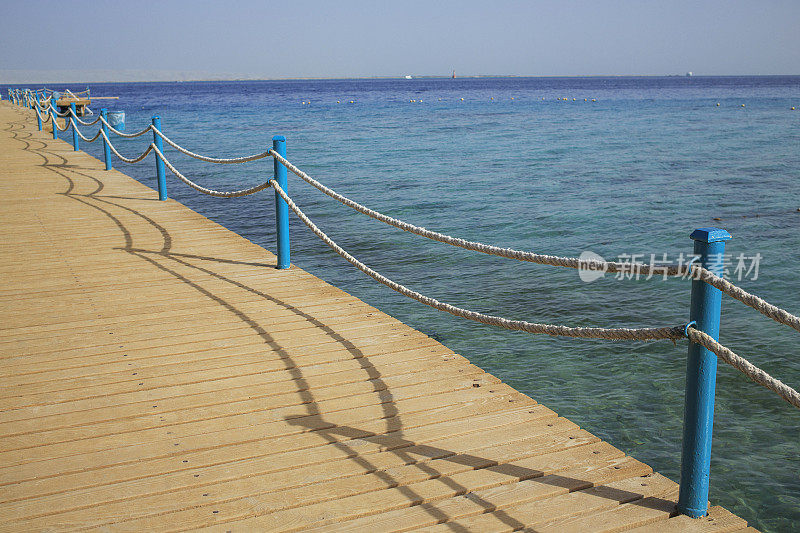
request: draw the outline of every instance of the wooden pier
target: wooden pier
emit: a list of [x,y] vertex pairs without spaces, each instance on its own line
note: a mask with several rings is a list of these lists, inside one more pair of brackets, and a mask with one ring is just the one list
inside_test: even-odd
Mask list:
[[79,116],[85,116],[86,110],[91,104],[91,99],[85,98],[78,98],[62,97],[56,101],[55,106],[58,112],[62,113],[67,111],[73,103],[76,105],[76,114]]
[[744,521],[719,507],[712,507],[708,517],[694,520],[676,513],[677,484],[491,376],[436,341],[300,269],[276,270],[274,255],[173,200],[158,202],[155,191],[39,130],[32,112],[2,101],[0,109],[0,384],[0,530],[17,531],[96,529],[106,531],[174,531],[206,529],[214,531],[620,531],[752,531]]

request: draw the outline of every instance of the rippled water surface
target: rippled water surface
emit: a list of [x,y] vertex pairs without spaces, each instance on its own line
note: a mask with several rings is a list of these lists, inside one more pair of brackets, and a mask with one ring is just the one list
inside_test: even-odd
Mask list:
[[[797,314],[800,306],[800,109],[800,77],[693,78],[566,78],[345,80],[126,84],[92,85],[93,95],[121,96],[115,106],[127,113],[128,132],[142,129],[158,113],[168,136],[192,150],[218,156],[244,155],[265,150],[274,134],[286,135],[289,159],[318,179],[363,203],[416,224],[471,239],[545,253],[575,256],[588,249],[611,260],[633,254],[666,254],[671,261],[692,251],[691,230],[712,225],[727,229],[734,236],[727,246],[734,259],[760,257],[757,280],[752,271],[740,285]],[[434,337],[483,368],[671,478],[679,477],[686,342],[633,343],[550,338],[504,331],[470,323],[406,300],[353,269],[292,219],[292,262]],[[676,325],[688,320],[689,283],[681,280],[619,280],[610,275],[587,285],[576,272],[489,257],[426,241],[357,215],[291,176],[288,189],[299,205],[330,235],[368,265],[424,294],[479,311],[538,322],[605,327]],[[766,531],[800,530],[800,412],[726,366],[719,368],[710,498]],[[723,302],[722,342],[791,385],[800,386],[800,336],[727,297]],[[266,192],[245,199],[225,200],[203,197],[168,175],[169,195],[272,251],[275,247],[273,200]],[[271,160],[224,168],[169,154],[176,166],[201,184],[222,189],[258,183],[273,172]],[[150,159],[134,166],[115,166],[154,187],[154,165]],[[137,155],[150,140],[116,140],[122,154]],[[86,150],[102,159],[101,147],[91,145]]]

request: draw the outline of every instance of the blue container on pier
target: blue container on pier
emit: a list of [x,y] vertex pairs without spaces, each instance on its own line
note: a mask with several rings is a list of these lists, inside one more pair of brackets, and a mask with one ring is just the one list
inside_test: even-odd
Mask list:
[[108,111],[107,116],[108,116],[107,121],[110,126],[117,130],[121,131],[125,131],[125,111]]

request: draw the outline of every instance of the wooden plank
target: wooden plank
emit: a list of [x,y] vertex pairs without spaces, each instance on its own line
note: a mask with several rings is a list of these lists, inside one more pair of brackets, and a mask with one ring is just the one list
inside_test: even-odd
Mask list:
[[[327,460],[322,469],[318,463],[304,466],[302,461],[309,459],[310,453],[279,453],[262,457],[254,456],[244,460],[231,454],[228,462],[220,463],[218,458],[209,466],[186,459],[189,463],[179,463],[173,459],[168,469],[175,469],[175,464],[190,464],[194,468],[133,480],[107,484],[79,491],[73,488],[69,493],[47,498],[40,497],[18,504],[6,519],[13,519],[40,516],[43,509],[47,509],[47,514],[109,503],[123,495],[126,499],[168,492],[175,499],[181,499],[183,492],[192,490],[196,481],[192,474],[197,473],[207,488],[222,491],[222,485],[243,478],[257,478],[262,490],[283,490],[328,482],[335,484],[348,477],[360,477],[369,472],[386,471],[408,465],[420,465],[446,458],[451,461],[460,453],[501,456],[499,445],[514,442],[514,449],[520,450],[527,446],[531,455],[566,443],[576,446],[600,440],[586,433],[577,432],[574,424],[562,419],[554,426],[526,419],[524,424],[529,433],[523,436],[519,427],[499,426],[487,426],[497,436],[491,444],[482,443],[474,426],[455,439],[451,435],[423,444],[403,438],[376,435],[365,443],[374,447],[375,453],[369,454],[370,446],[359,446],[358,456],[362,461],[354,461],[345,446],[319,446],[325,451],[347,457]],[[578,433],[577,438],[570,440],[565,432]],[[291,471],[291,476],[275,475],[283,471]],[[499,417],[489,419],[498,424]],[[465,429],[472,424],[462,424]]]
[[[616,481],[605,480],[604,484],[543,499],[538,498],[520,501],[507,493],[494,496],[480,498],[481,508],[474,505],[450,506],[438,510],[439,517],[426,508],[404,516],[402,527],[396,530],[423,531],[430,533],[459,531],[502,532],[514,531],[523,525],[538,532],[552,529],[551,524],[562,523],[566,529],[554,531],[596,531],[599,523],[594,518],[605,510],[613,509],[626,502],[639,501],[649,496],[667,493],[675,487],[675,483],[657,474],[646,474],[640,477],[629,477]],[[336,529],[353,533],[375,531],[368,518],[338,524]],[[570,520],[587,520],[577,528],[569,528]]]
[[[98,476],[98,469],[43,479],[39,478],[5,486],[2,501],[12,501],[40,495],[54,494],[82,488],[91,488],[183,471],[207,474],[205,468],[267,457],[276,459],[276,463],[297,468],[325,463],[325,470],[339,460],[359,457],[402,448],[405,455],[420,460],[433,459],[443,455],[441,451],[447,449],[453,439],[464,440],[464,435],[470,435],[468,445],[481,446],[493,434],[489,430],[499,429],[508,438],[527,439],[531,434],[519,437],[521,422],[542,424],[553,432],[575,430],[574,423],[558,418],[551,410],[539,405],[521,405],[515,409],[498,414],[490,411],[495,405],[480,405],[458,404],[445,408],[440,408],[435,416],[428,418],[411,414],[409,419],[418,423],[391,431],[386,429],[399,426],[393,420],[360,422],[358,431],[344,432],[328,432],[323,440],[307,434],[276,438],[265,447],[262,438],[233,442],[207,449],[183,450],[180,455],[187,463],[176,463],[174,456],[147,458],[134,462],[103,466],[102,476]],[[449,420],[437,415],[446,412],[450,414]],[[275,472],[284,470],[286,466],[273,468]],[[469,417],[470,425],[462,423]],[[338,443],[349,443],[344,447]]]
[[630,530],[636,533],[689,533],[710,532],[721,533],[739,531],[745,529],[747,525],[745,521],[719,506],[710,506],[706,518],[693,519],[683,515],[674,516],[668,520]]
[[[186,508],[186,501],[156,497],[143,497],[134,510],[124,504],[112,504],[59,514],[57,521],[94,527],[122,522],[121,528],[144,530],[163,528],[165,512],[172,514],[168,520],[190,529],[211,525],[214,515],[224,512],[227,517],[241,517],[227,525],[235,529],[239,526],[254,530],[274,529],[289,530],[303,529],[316,522],[331,523],[342,519],[408,507],[414,504],[439,500],[454,496],[472,487],[476,490],[513,483],[521,478],[527,479],[567,470],[574,472],[594,469],[618,460],[624,454],[603,442],[543,454],[518,461],[513,468],[485,468],[470,471],[469,466],[438,458],[430,462],[431,470],[413,465],[387,469],[379,475],[351,477],[328,483],[314,483],[314,491],[306,487],[271,490],[260,477],[245,478],[205,489],[209,503],[198,507]],[[40,521],[19,521],[21,527],[38,528]],[[448,472],[446,482],[432,477]],[[125,518],[124,522],[120,520],[110,521],[108,516]],[[591,455],[593,449],[602,450],[600,455]],[[479,464],[490,459],[474,458]],[[256,508],[251,504],[254,497],[259,503]]]

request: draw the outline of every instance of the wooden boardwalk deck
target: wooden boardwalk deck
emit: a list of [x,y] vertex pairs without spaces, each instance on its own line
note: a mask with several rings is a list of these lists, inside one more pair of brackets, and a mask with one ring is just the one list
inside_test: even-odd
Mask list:
[[676,484],[491,376],[432,339],[300,269],[274,270],[275,256],[174,201],[158,202],[153,191],[115,170],[107,173],[96,159],[37,129],[32,113],[0,101],[0,482],[0,529],[12,531],[99,529],[106,531],[172,531],[208,528],[213,531],[512,531],[740,531],[746,523],[718,506],[703,520],[675,516]]

